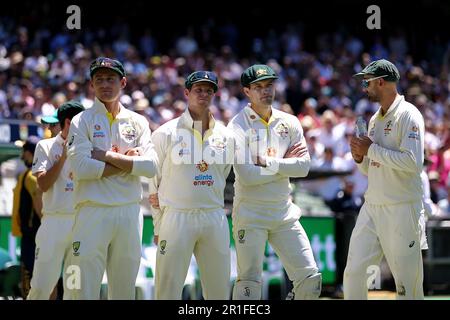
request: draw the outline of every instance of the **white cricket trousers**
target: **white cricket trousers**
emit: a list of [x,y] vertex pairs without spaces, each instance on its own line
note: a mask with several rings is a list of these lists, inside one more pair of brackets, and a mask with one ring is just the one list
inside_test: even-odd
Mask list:
[[31,288],[28,295],[27,300],[49,300],[50,295],[57,283],[61,275],[61,270],[63,270],[64,293],[65,297],[68,293],[66,289],[65,272],[71,251],[72,241],[72,230],[74,223],[74,214],[62,213],[60,214],[45,214],[43,217],[35,239],[36,243],[35,261],[32,279],[31,280]]
[[192,255],[196,258],[199,270],[203,296],[207,300],[228,300],[230,296],[230,232],[227,218],[223,209],[178,211],[170,208],[164,210],[160,228],[158,248],[156,256],[155,298],[159,300],[181,300],[182,292]]
[[135,284],[140,264],[143,220],[139,204],[127,204],[127,205],[112,207],[82,206],[76,214],[73,236],[71,264],[79,266],[81,275],[80,288],[72,289],[71,298],[77,300],[86,300],[99,299],[102,279],[106,268],[108,283],[108,299],[135,300]]
[[344,299],[367,299],[368,293],[368,287],[372,282],[373,270],[377,270],[372,266],[378,267],[384,254],[395,281],[397,292],[397,299],[423,299],[423,265],[420,240],[422,231],[419,220],[423,209],[422,202],[391,205],[378,205],[364,204],[361,209],[351,237],[346,267],[344,273]]
[[308,277],[314,275],[319,271],[314,258],[310,242],[305,231],[301,225],[298,219],[299,214],[295,213],[299,208],[294,204],[290,203],[279,207],[263,206],[253,203],[246,202],[242,200],[238,200],[233,209],[233,235],[235,242],[237,258],[237,269],[238,273],[236,282],[243,281],[253,281],[261,284],[262,280],[263,262],[265,255],[266,242],[268,241],[281,261],[291,281],[301,282]]

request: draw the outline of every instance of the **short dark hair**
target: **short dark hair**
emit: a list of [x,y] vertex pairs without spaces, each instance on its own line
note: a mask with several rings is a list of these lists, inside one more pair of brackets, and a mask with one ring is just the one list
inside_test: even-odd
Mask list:
[[63,103],[58,109],[57,116],[62,130],[65,126],[65,120],[67,119],[71,120],[74,116],[81,112],[85,110],[84,106],[79,102],[75,100],[70,100],[70,101]]

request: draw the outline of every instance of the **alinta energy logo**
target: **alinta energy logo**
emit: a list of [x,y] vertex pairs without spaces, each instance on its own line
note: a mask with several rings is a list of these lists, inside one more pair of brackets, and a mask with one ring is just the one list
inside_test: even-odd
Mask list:
[[[209,174],[198,174],[200,175],[195,175],[193,182],[194,187],[195,186],[206,186],[211,187],[214,183],[213,176]],[[196,167],[199,171],[203,173],[207,171],[208,171],[209,167],[208,163],[203,160],[196,165]]]
[[214,182],[213,176],[209,174],[199,174],[194,177],[193,185],[196,186],[209,186],[207,187],[213,186]]

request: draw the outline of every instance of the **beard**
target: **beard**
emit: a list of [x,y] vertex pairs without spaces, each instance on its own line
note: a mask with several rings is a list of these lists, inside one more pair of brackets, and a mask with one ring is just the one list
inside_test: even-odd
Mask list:
[[273,98],[271,97],[268,97],[260,99],[261,104],[268,106],[271,106],[273,103]]
[[367,93],[368,100],[371,102],[379,102],[379,98],[377,96],[372,93]]

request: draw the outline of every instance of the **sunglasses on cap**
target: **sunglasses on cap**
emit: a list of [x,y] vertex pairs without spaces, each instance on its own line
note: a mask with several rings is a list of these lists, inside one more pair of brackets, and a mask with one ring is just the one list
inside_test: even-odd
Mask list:
[[389,75],[381,75],[383,76],[373,77],[375,78],[364,79],[361,81],[361,85],[363,88],[367,88],[369,85],[369,83],[370,81],[386,77]]

